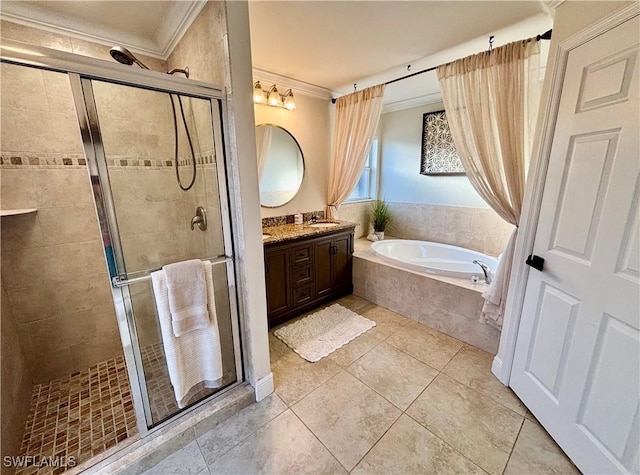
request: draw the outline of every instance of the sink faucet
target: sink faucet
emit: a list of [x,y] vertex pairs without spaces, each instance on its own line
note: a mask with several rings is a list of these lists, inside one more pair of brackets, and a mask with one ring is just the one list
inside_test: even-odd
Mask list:
[[479,260],[474,260],[473,263],[479,265],[484,273],[485,281],[486,284],[491,284],[491,283],[493,279],[493,275],[491,271],[487,265],[483,262]]

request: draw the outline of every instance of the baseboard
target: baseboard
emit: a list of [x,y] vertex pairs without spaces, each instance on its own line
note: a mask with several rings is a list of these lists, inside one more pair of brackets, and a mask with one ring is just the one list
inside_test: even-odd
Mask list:
[[274,384],[273,375],[271,372],[266,376],[257,381],[254,389],[255,393],[256,402],[260,401],[269,395],[274,392]]

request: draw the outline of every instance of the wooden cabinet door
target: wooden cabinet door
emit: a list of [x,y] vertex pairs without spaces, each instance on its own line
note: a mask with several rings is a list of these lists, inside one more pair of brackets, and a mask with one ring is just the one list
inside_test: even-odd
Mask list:
[[319,298],[331,293],[333,290],[333,280],[332,263],[334,242],[333,238],[329,238],[325,239],[320,239],[314,242],[315,265],[316,297]]
[[352,279],[352,265],[351,242],[351,235],[335,236],[333,243],[334,248],[332,257],[333,271],[333,289],[336,290],[343,289],[351,285]]
[[289,259],[288,248],[265,252],[265,259],[266,289],[267,297],[268,315],[270,316],[287,311],[290,307],[290,294]]

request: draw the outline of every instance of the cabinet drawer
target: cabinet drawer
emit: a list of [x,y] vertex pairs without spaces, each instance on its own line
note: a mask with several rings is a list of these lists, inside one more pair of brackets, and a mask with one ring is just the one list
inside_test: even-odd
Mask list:
[[293,302],[294,308],[305,304],[311,301],[314,297],[314,291],[312,285],[307,285],[309,286],[299,288],[294,290],[293,295]]
[[297,246],[292,249],[292,257],[294,267],[306,266],[312,264],[313,260],[313,249],[311,244],[305,244],[303,245]]
[[312,283],[313,279],[313,274],[311,266],[303,268],[295,269],[293,272],[293,282],[296,287],[300,287]]

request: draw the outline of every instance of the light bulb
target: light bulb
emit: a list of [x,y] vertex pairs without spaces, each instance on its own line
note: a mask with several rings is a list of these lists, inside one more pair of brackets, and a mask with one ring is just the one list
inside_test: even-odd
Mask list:
[[268,95],[268,99],[267,101],[269,105],[274,106],[281,106],[282,104],[282,100],[280,95],[275,85],[273,85],[270,90]]
[[289,89],[285,95],[284,102],[284,107],[288,110],[295,110],[296,106],[294,96],[291,89]]
[[256,81],[254,85],[253,95],[253,99],[254,103],[263,103],[264,101],[264,93],[261,86],[259,81]]

